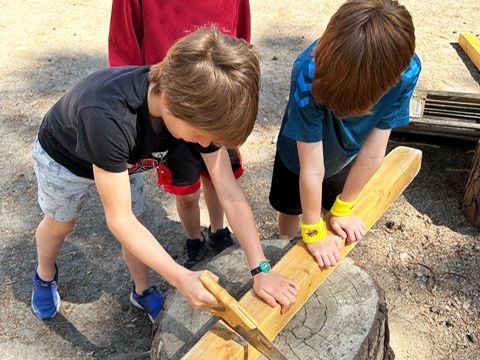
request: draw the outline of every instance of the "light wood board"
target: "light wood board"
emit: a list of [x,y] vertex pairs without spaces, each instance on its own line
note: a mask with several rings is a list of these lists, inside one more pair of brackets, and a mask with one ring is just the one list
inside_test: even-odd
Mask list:
[[480,71],[480,40],[473,34],[468,32],[464,32],[460,34],[458,42],[459,44],[474,64]]
[[[296,302],[290,311],[285,314],[280,314],[280,307],[272,308],[257,297],[251,289],[240,299],[240,304],[248,310],[258,323],[259,327],[269,339],[273,340],[276,336],[329,275],[334,271],[335,267],[324,270],[320,269],[302,242],[298,242],[274,267],[274,270],[296,281],[299,286],[299,291]],[[358,203],[353,210],[365,223],[368,231],[387,209],[404,190],[417,174],[421,165],[421,151],[406,147],[397,147],[386,156],[381,166],[367,184],[360,194]],[[195,360],[213,359],[218,360],[224,359],[233,360],[257,359],[260,353],[250,345],[243,346],[235,340],[239,337],[221,321],[218,321],[182,359]],[[341,253],[342,259],[355,247],[356,243],[342,247]]]

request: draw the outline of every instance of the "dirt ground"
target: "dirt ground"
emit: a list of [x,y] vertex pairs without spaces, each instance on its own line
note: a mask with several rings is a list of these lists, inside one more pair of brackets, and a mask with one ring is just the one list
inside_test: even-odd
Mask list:
[[[151,327],[145,316],[129,306],[130,278],[121,257],[119,244],[108,232],[97,195],[91,197],[75,231],[68,239],[59,258],[61,306],[60,314],[53,321],[41,322],[30,311],[31,272],[36,263],[34,231],[42,216],[36,201],[36,184],[30,150],[43,115],[61,94],[83,76],[106,65],[106,55],[110,2],[105,0],[67,0],[59,2],[35,0],[3,0],[0,13],[0,84],[1,88],[0,107],[0,182],[2,191],[0,197],[0,359],[131,359],[148,357]],[[399,145],[415,146],[423,151],[423,167],[417,178],[381,219],[354,251],[352,257],[371,274],[385,291],[390,314],[391,344],[398,359],[480,359],[480,231],[469,224],[460,211],[462,195],[470,167],[474,143],[434,138],[394,136],[389,149]],[[263,238],[274,238],[276,234],[275,214],[268,204],[267,198],[275,147],[270,141],[278,130],[287,95],[292,61],[298,53],[319,35],[341,0],[296,1],[251,0],[253,41],[262,53],[263,87],[258,121],[254,131],[242,149],[247,170],[241,182],[251,202]],[[417,31],[417,51],[424,64],[418,87],[424,89],[480,93],[480,74],[463,54],[456,43],[460,32],[469,31],[480,35],[480,3],[476,0],[434,0],[419,1],[402,1],[412,11]],[[176,213],[173,197],[156,188],[154,174],[148,174],[146,224],[165,248],[177,259],[183,256],[183,232]],[[154,279],[165,291],[169,287],[155,274]],[[208,225],[204,206],[201,223]]]

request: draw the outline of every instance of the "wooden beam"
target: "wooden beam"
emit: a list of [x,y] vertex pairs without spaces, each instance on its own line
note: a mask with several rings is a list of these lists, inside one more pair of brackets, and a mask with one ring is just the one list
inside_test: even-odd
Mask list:
[[477,68],[480,71],[480,40],[473,34],[469,32],[464,32],[460,34],[458,42],[459,44]]
[[[272,308],[255,296],[252,289],[241,298],[240,303],[257,320],[259,327],[269,339],[273,340],[328,276],[334,271],[335,267],[324,270],[320,269],[301,240],[274,266],[274,270],[296,281],[300,289],[295,304],[290,311],[282,315],[279,307]],[[421,151],[406,147],[398,147],[387,155],[379,169],[370,180],[359,195],[359,201],[353,210],[364,222],[369,230],[380,217],[409,184],[419,171],[421,163]],[[225,359],[232,360],[257,359],[260,353],[249,345],[241,345],[238,341],[238,336],[229,329],[222,321],[218,321],[183,358],[190,360],[212,359],[219,360]],[[342,247],[341,253],[342,259],[353,249],[356,243]]]

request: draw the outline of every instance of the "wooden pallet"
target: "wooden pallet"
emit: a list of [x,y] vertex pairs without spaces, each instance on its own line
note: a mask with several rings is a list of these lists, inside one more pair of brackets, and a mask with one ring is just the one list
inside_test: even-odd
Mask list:
[[476,141],[480,140],[480,94],[474,94],[454,92],[432,91],[419,91],[417,90],[411,100],[410,105],[410,123],[407,127],[396,129],[395,132],[400,133],[411,133],[432,135]]

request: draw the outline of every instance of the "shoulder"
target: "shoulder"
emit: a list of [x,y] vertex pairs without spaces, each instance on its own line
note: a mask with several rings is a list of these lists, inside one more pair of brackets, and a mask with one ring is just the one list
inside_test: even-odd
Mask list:
[[293,66],[291,84],[291,94],[293,102],[300,107],[304,107],[314,102],[311,91],[315,69],[315,65],[313,56],[313,52],[317,41],[315,41],[297,57]]
[[[419,58],[415,53],[408,67],[402,74],[397,84],[393,87],[383,96],[381,100],[388,101],[392,101],[398,98],[408,98],[412,95],[420,74],[421,70],[421,63]],[[378,102],[382,104],[382,101]]]
[[149,67],[115,67],[101,70],[93,73],[81,81],[78,85],[73,94],[77,100],[79,108],[87,107],[102,108],[112,113],[116,113],[120,116],[128,109],[136,109],[140,107],[146,98],[148,90],[148,75]]
[[421,71],[421,63],[420,59],[417,54],[414,54],[411,61],[409,66],[407,68],[402,74],[400,82],[405,84],[407,85],[411,84],[415,84],[417,81]]

